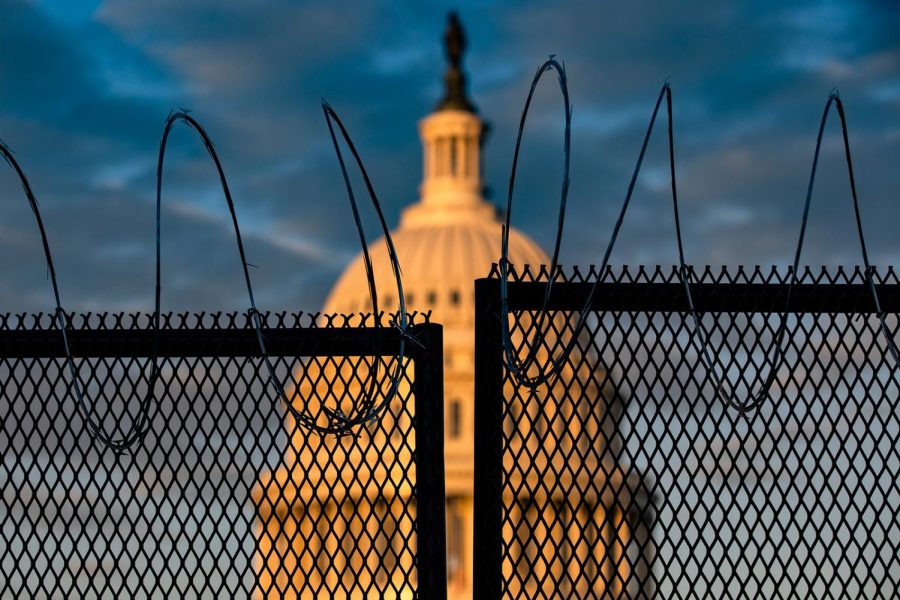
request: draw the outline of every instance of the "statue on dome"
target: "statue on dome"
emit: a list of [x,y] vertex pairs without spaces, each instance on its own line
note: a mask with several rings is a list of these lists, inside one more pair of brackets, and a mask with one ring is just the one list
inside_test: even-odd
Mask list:
[[437,106],[437,110],[461,110],[469,112],[476,112],[474,105],[466,95],[466,79],[462,69],[462,56],[466,46],[465,34],[457,13],[450,11],[444,37],[444,49],[449,64],[444,76],[445,88],[444,96]]

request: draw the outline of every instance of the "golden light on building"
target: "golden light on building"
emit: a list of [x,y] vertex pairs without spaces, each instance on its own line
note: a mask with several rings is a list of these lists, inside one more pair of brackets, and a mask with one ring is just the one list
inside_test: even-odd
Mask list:
[[[452,15],[445,39],[450,65],[445,75],[445,95],[435,111],[419,122],[424,158],[420,200],[404,210],[398,227],[391,235],[402,269],[407,309],[432,312],[431,320],[444,327],[445,459],[447,506],[448,597],[452,600],[472,598],[474,377],[474,281],[487,275],[500,254],[501,227],[496,208],[484,199],[481,157],[484,124],[467,97],[460,61],[465,42],[458,22]],[[411,463],[412,443],[399,436],[384,435],[383,431],[406,431],[409,424],[393,423],[393,413],[383,427],[361,439],[311,436],[287,418],[291,441],[280,468],[263,476],[253,492],[260,519],[256,562],[260,598],[316,598],[315,589],[328,589],[333,596],[361,598],[377,589],[376,597],[412,598],[415,585],[409,554],[390,551],[397,544],[409,544],[413,522],[401,508],[411,501],[407,475],[369,465],[392,464],[391,455],[402,453],[400,463]],[[633,547],[634,532],[617,506],[623,504],[613,491],[630,487],[613,463],[586,467],[584,471],[603,472],[622,482],[574,481],[573,486],[584,490],[580,509],[568,520],[593,533],[574,546],[574,552],[596,567],[596,587],[572,592],[628,592],[634,578],[621,558]],[[560,499],[549,498],[533,504],[526,498],[506,498],[514,519],[522,519],[520,531],[505,531],[515,550],[525,556],[554,552],[556,541],[570,534],[533,525],[544,521],[534,507],[561,507]],[[336,368],[327,373],[328,365],[310,363],[297,389],[298,398],[338,401],[359,396],[364,375],[357,378]],[[325,302],[324,313],[356,313],[371,310],[363,259],[360,255],[342,274]],[[386,290],[394,290],[392,267],[381,239],[369,249],[383,309],[396,311],[399,302]],[[599,389],[597,372],[572,372],[562,376],[585,397],[609,401],[586,403],[603,412],[614,409],[615,391]],[[510,233],[509,256],[512,265],[538,265],[550,263],[544,250],[514,228]],[[554,444],[591,444],[607,437],[585,424],[584,431],[570,431]],[[519,565],[533,564],[558,576],[573,563],[563,556],[548,555],[543,561],[519,561]],[[536,593],[538,582],[555,579],[537,572],[520,576],[525,592]],[[608,448],[593,448],[586,460],[606,460]],[[549,461],[562,460],[566,449],[549,445]],[[324,561],[321,557],[337,553],[344,561]],[[408,395],[409,379],[403,380],[400,397]],[[524,435],[525,444],[539,443],[535,435]],[[534,401],[525,410],[542,410],[542,403]],[[581,420],[601,428],[602,418]],[[342,548],[348,538],[356,540],[357,547]],[[609,590],[600,580],[618,582]],[[352,528],[354,536],[347,536],[341,528]],[[544,416],[555,424],[567,421]]]

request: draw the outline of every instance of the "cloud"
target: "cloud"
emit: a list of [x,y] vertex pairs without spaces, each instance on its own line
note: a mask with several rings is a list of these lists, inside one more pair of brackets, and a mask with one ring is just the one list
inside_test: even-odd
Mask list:
[[[441,91],[443,8],[419,4],[294,2],[107,1],[75,11],[18,0],[0,5],[0,134],[17,152],[39,195],[70,307],[134,307],[149,299],[156,155],[164,118],[173,107],[192,108],[217,143],[247,236],[261,306],[317,309],[341,268],[358,249],[343,188],[319,104],[324,95],[339,110],[364,158],[392,223],[415,197],[422,167],[415,122],[432,109]],[[462,3],[459,7],[469,38],[468,68],[474,101],[493,128],[484,158],[494,201],[503,203],[515,132],[534,68],[551,52],[566,62],[574,106],[572,186],[563,258],[566,263],[597,263],[611,232],[657,92],[667,76],[674,86],[679,186],[688,256],[693,263],[787,263],[793,250],[819,117],[828,90],[839,84],[847,109],[870,252],[878,263],[900,255],[894,198],[900,188],[897,83],[900,79],[900,12],[889,2],[722,3],[709,1],[689,4],[662,1],[651,10],[631,3]],[[244,306],[230,223],[212,167],[200,143],[180,129],[172,138],[166,165],[166,273],[172,304]],[[548,247],[555,232],[545,224],[558,203],[562,135],[558,91],[550,78],[538,89],[523,152],[514,223]],[[660,121],[613,262],[673,263],[675,258],[665,151],[664,121]],[[836,127],[829,126],[805,256],[811,263],[859,261]],[[4,306],[25,306],[46,297],[47,286],[31,232],[34,226],[13,180],[3,172],[0,250],[19,260],[4,262]]]

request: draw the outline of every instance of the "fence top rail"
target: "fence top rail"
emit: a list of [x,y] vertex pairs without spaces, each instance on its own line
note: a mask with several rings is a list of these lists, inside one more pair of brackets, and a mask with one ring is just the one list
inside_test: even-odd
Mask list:
[[[778,284],[790,284],[793,273],[792,267],[768,266],[705,266],[687,265],[692,284],[715,283]],[[624,265],[616,268],[609,266],[602,272],[602,283],[682,283],[677,266],[634,266]],[[816,267],[808,266],[799,271],[796,284],[866,284],[866,270],[861,266]],[[600,275],[596,264],[586,267],[557,265],[554,282],[593,283]],[[548,265],[532,265],[526,264],[519,267],[511,265],[508,270],[510,282],[547,283],[549,270]],[[884,268],[872,268],[872,277],[876,284],[900,284],[900,275],[892,265]],[[486,279],[500,279],[499,266],[494,263]]]
[[[393,317],[383,312],[379,328],[372,314],[272,313],[261,313],[262,329],[268,353],[275,356],[395,356],[405,333],[390,325]],[[261,357],[255,328],[248,312],[163,313],[159,335],[159,357]],[[67,314],[68,332],[73,357],[148,357],[154,349],[153,313],[104,313]],[[0,359],[35,358],[65,358],[61,333],[56,326],[53,313],[0,314]],[[412,313],[407,316],[412,325],[409,336],[414,340],[425,330],[440,327],[430,322],[430,313]],[[415,357],[421,349],[420,345],[407,343],[404,352],[406,357]]]
[[[262,328],[286,328],[325,329],[371,327],[375,322],[373,313],[341,313],[267,311],[259,312]],[[208,330],[229,329],[254,329],[250,311],[208,311],[186,312],[163,312],[160,317],[161,329],[204,329]],[[153,328],[153,312],[102,312],[90,311],[81,313],[67,313],[66,318],[69,330],[136,330]],[[55,314],[51,312],[25,313],[8,313],[0,313],[0,331],[49,330],[56,329]],[[431,316],[430,311],[406,313],[412,324],[428,324]],[[381,312],[379,316],[384,324],[390,322],[396,315],[392,313]]]
[[[700,312],[780,313],[784,311],[792,275],[791,269],[737,267],[733,269],[707,267],[700,269],[689,267],[691,291],[696,309]],[[595,311],[666,312],[687,312],[689,307],[685,287],[676,268],[641,268],[607,269],[600,280],[590,308]],[[863,268],[829,268],[817,269],[807,268],[799,273],[791,294],[789,313],[877,313]],[[547,305],[548,310],[581,311],[599,274],[594,266],[584,270],[576,268],[557,270]],[[509,292],[509,309],[514,310],[539,310],[543,307],[548,279],[547,266],[535,268],[527,266],[518,271],[510,271]],[[892,266],[882,271],[873,270],[872,279],[884,313],[900,313],[900,279]],[[488,277],[477,282],[488,294],[495,288],[499,299],[499,272],[495,265]]]

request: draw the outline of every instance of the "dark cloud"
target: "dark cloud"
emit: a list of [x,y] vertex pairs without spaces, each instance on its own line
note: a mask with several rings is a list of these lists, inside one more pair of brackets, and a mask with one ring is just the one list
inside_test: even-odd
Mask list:
[[[439,98],[444,8],[418,3],[175,2],[112,1],[70,9],[14,0],[0,6],[0,137],[14,148],[37,189],[58,263],[64,300],[70,308],[149,308],[152,290],[153,223],[156,152],[165,115],[174,107],[192,108],[213,137],[228,172],[248,244],[261,306],[316,309],[336,276],[357,249],[342,184],[319,104],[323,95],[339,110],[363,155],[392,223],[415,196],[421,168],[415,124]],[[900,186],[900,13],[893,3],[828,1],[790,3],[660,2],[650,8],[626,2],[462,3],[458,6],[471,42],[467,62],[475,102],[493,128],[485,159],[494,201],[503,203],[518,117],[534,70],[549,52],[566,61],[574,107],[572,187],[564,261],[598,262],[608,239],[659,87],[667,76],[674,86],[680,192],[688,256],[694,263],[787,263],[792,255],[820,113],[829,89],[838,85],[847,104],[863,209],[873,259],[882,264],[900,261],[894,199]],[[246,305],[230,223],[210,161],[198,141],[179,128],[167,157],[164,231],[166,304],[173,307],[238,308]],[[539,90],[527,130],[514,221],[548,247],[554,232],[546,227],[558,201],[562,114],[555,82],[549,77]],[[0,297],[6,310],[50,306],[32,218],[9,172],[0,174],[0,264],[5,282]],[[675,254],[666,168],[664,122],[660,122],[614,261],[672,264]],[[809,263],[859,262],[837,129],[833,123],[824,151],[805,258]]]
[[[696,262],[749,263],[788,262],[793,251],[819,117],[828,91],[839,84],[848,107],[856,156],[861,186],[872,246],[890,242],[890,198],[900,182],[891,164],[900,148],[894,139],[885,143],[884,130],[896,129],[897,107],[872,97],[868,90],[877,82],[896,81],[900,70],[898,42],[885,32],[896,31],[897,12],[866,4],[814,3],[788,10],[778,3],[737,6],[718,3],[664,4],[645,14],[624,3],[603,7],[603,19],[586,5],[570,11],[541,9],[541,37],[566,60],[575,108],[574,120],[572,209],[578,215],[570,228],[570,261],[596,262],[607,243],[660,83],[669,76],[674,87],[681,201],[690,257]],[[623,262],[674,262],[675,252],[666,168],[664,121],[654,139],[616,259]],[[858,256],[849,219],[851,215],[838,143],[826,146],[811,226],[815,228],[803,257],[813,262],[857,262]],[[530,197],[547,199],[533,223],[540,223],[558,192],[558,177],[545,177],[547,163],[556,168],[559,158],[548,161],[542,117],[532,119],[530,179],[521,189],[533,190]],[[561,113],[554,90],[543,109],[556,120],[556,137],[561,137]],[[523,39],[533,16],[524,11],[517,16]],[[515,113],[497,131],[514,132]],[[888,260],[897,252],[882,245],[881,257]],[[512,94],[493,104],[515,102]],[[571,14],[584,15],[577,25]],[[501,144],[509,152],[511,137]],[[835,143],[836,128],[828,130]],[[527,91],[523,80],[518,95]]]

